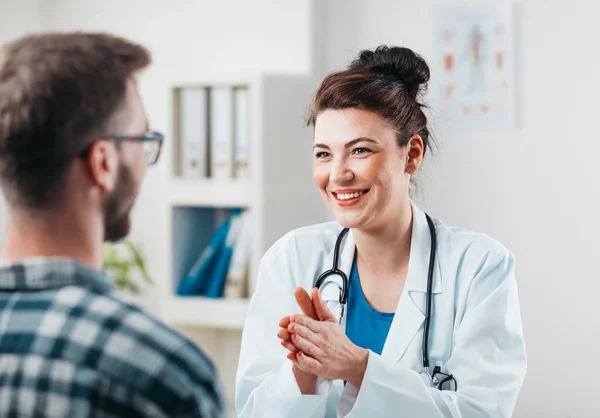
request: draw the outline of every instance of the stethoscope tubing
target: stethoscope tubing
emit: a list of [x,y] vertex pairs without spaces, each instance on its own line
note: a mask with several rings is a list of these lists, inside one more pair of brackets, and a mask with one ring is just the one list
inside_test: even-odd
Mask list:
[[[434,223],[429,215],[425,214],[427,220],[431,238],[427,283],[426,312],[424,322],[424,331],[422,347],[422,359],[424,371],[429,369],[429,363],[428,350],[430,323],[432,304],[432,293],[433,273],[437,246],[437,242]],[[332,268],[322,273],[317,279],[315,285],[319,290],[328,277],[334,275],[340,276],[342,280],[342,287],[340,290],[339,300],[341,308],[340,323],[344,314],[345,306],[347,302],[349,286],[349,281],[347,276],[343,271],[339,269],[339,261],[340,249],[343,239],[350,229],[344,227],[337,238],[335,244],[333,256]]]

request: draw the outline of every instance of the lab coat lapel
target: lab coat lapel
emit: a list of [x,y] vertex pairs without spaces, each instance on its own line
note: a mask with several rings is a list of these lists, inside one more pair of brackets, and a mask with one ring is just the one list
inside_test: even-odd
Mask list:
[[[392,324],[381,355],[398,363],[412,343],[422,345],[422,334],[418,341],[414,341],[416,336],[423,327],[426,308],[425,304],[427,287],[427,280],[431,241],[429,228],[424,213],[414,205],[412,205],[413,219],[410,256],[406,283],[398,304]],[[435,269],[433,284],[433,293],[441,293],[441,279]]]

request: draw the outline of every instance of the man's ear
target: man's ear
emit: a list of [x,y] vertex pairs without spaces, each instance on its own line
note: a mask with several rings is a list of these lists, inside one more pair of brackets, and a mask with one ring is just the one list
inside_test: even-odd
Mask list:
[[405,169],[405,173],[412,175],[416,174],[422,162],[424,146],[422,138],[418,135],[413,135],[409,141],[406,147],[407,155],[407,161]]
[[104,140],[99,140],[94,143],[91,148],[87,159],[87,163],[94,182],[105,192],[110,192],[115,188],[118,177],[118,154],[115,145],[112,141]]

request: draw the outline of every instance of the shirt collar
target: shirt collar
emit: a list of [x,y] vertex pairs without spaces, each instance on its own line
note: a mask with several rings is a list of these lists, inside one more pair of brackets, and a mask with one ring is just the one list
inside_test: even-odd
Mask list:
[[115,287],[106,274],[70,259],[56,258],[41,258],[30,258],[17,263],[4,263],[0,260],[0,291],[29,291],[55,289],[70,286],[77,286],[101,293],[109,293]]

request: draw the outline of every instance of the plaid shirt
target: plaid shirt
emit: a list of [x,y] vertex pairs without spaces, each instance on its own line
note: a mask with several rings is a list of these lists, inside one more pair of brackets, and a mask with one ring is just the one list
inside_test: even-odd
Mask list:
[[0,417],[223,417],[225,409],[220,385],[212,364],[199,349],[183,337],[143,312],[111,295],[113,286],[104,274],[69,260],[49,259],[31,259],[22,264],[0,265]]

